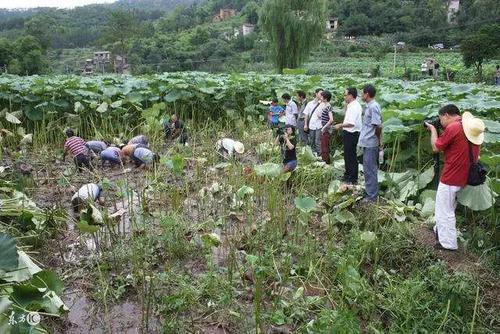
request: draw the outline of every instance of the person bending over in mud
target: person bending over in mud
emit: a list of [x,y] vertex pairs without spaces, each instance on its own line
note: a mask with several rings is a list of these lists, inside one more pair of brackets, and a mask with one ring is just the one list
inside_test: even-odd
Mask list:
[[146,147],[150,146],[149,145],[147,137],[144,135],[138,135],[129,140],[128,142],[129,146],[131,144],[143,145]]
[[146,168],[154,164],[159,161],[159,156],[147,148],[143,147],[136,147],[132,154],[132,160],[134,161],[136,169],[137,168]]
[[116,166],[118,165],[123,166],[122,159],[122,152],[119,147],[111,146],[102,151],[100,154],[102,165],[103,167],[107,161],[112,166]]
[[103,204],[104,200],[102,196],[102,188],[98,184],[94,183],[90,183],[82,186],[73,196],[71,200],[72,207],[75,213],[79,213],[84,207],[86,203],[98,201],[101,204]]
[[244,147],[243,143],[234,140],[230,138],[224,138],[219,140],[218,140],[216,144],[218,154],[225,160],[227,160],[233,157],[235,152],[238,154],[243,154],[244,152]]
[[64,162],[68,152],[70,152],[74,158],[74,161],[78,171],[82,170],[84,165],[87,169],[92,169],[90,162],[90,157],[89,150],[86,145],[86,142],[81,138],[75,135],[73,129],[66,129],[65,133],[67,137],[64,147],[63,160]]
[[87,148],[93,153],[97,155],[98,155],[110,145],[106,142],[104,141],[100,141],[94,140],[92,141],[87,141],[86,144]]
[[282,153],[283,159],[283,172],[291,172],[295,170],[297,166],[296,146],[297,144],[295,134],[295,127],[291,125],[286,125],[283,134],[277,136],[275,140],[275,145],[280,145]]

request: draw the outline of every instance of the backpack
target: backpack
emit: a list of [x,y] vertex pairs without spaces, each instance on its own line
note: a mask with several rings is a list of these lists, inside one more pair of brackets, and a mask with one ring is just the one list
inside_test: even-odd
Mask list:
[[469,140],[468,142],[469,150],[469,155],[470,167],[469,171],[467,184],[473,186],[477,186],[482,184],[486,181],[487,169],[478,161],[474,162],[472,148],[472,144]]

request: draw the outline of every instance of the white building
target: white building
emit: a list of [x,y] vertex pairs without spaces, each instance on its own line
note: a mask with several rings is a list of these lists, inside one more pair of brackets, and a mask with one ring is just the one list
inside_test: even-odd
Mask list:
[[448,23],[452,22],[455,18],[455,17],[458,12],[460,8],[460,1],[458,0],[452,0],[449,2],[447,18]]
[[247,23],[244,23],[242,27],[242,32],[243,36],[246,36],[254,32],[255,28],[255,25]]

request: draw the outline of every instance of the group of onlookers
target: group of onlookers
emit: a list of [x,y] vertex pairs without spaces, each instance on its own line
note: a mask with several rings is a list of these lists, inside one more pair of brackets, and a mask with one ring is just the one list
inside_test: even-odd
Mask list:
[[[361,97],[365,103],[364,112],[358,100],[358,90],[352,86],[344,90],[344,113],[342,122],[334,124],[333,110],[330,103],[332,95],[328,90],[316,89],[309,101],[304,91],[297,91],[298,108],[287,93],[282,96],[285,108],[278,107],[278,101],[274,100],[269,110],[269,125],[279,128],[278,116],[285,115],[285,135],[280,136],[280,142],[285,151],[293,149],[294,164],[286,164],[290,159],[290,155],[284,155],[285,171],[294,170],[297,165],[295,151],[296,142],[291,136],[297,126],[299,141],[304,145],[309,145],[315,154],[328,164],[330,163],[330,138],[333,130],[341,131],[342,137],[345,167],[343,181],[354,186],[358,182],[358,168],[357,147],[362,148],[362,161],[366,195],[362,201],[371,204],[377,200],[378,188],[378,169],[383,150],[381,106],[375,101],[376,89],[371,85],[367,85],[363,88]],[[443,130],[440,136],[434,124],[426,123],[431,135],[431,145],[435,153],[444,151],[444,166],[436,196],[434,233],[437,241],[436,247],[440,249],[457,250],[457,239],[455,211],[457,192],[468,184],[474,186],[481,183],[476,181],[484,182],[486,172],[478,162],[480,146],[484,140],[485,125],[483,121],[466,112],[462,116],[460,110],[453,104],[442,107],[439,111],[439,122]]]
[[[309,100],[305,91],[297,91],[297,99],[299,106],[292,100],[289,94],[284,94],[282,97],[285,107],[279,106],[277,98],[272,101],[268,114],[268,123],[275,128],[279,127],[279,116],[284,117],[285,134],[293,134],[297,127],[299,141],[304,145],[309,145],[314,153],[327,164],[331,164],[330,146],[331,138],[334,131],[342,132],[345,169],[343,180],[349,184],[357,184],[358,178],[357,146],[363,147],[363,165],[367,195],[364,200],[371,202],[376,199],[378,191],[377,173],[379,161],[379,150],[382,150],[382,123],[381,108],[375,100],[376,90],[372,85],[368,85],[363,88],[362,98],[366,103],[364,118],[362,116],[362,108],[357,99],[358,95],[357,89],[353,87],[347,88],[344,93],[344,117],[343,122],[334,124],[334,110],[331,104],[332,95],[330,91],[317,88]],[[285,153],[295,147],[294,141],[290,140],[290,146],[285,137],[281,136],[281,142]],[[294,170],[296,165],[296,157],[294,162],[285,169]],[[284,159],[284,165],[293,157],[289,153],[288,159]]]

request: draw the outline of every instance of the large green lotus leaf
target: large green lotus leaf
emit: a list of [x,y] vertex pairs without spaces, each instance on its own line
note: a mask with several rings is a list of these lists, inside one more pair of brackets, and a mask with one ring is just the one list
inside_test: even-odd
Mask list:
[[376,235],[374,232],[370,231],[365,231],[360,234],[360,238],[363,242],[367,243],[371,243],[376,240]]
[[433,199],[433,201],[436,197],[436,190],[425,190],[420,194],[419,199],[422,204],[428,199]]
[[481,211],[489,209],[494,203],[494,199],[496,195],[490,188],[487,181],[481,185],[477,186],[467,186],[460,191],[457,195],[457,199],[459,203],[475,211]]
[[188,98],[192,97],[192,93],[188,91],[177,89],[172,89],[164,98],[165,101],[168,102],[174,102],[181,99]]
[[494,144],[499,143],[500,141],[500,133],[485,132],[484,141],[485,143]]
[[35,274],[42,270],[35,264],[33,262],[25,252],[18,250],[18,265],[17,270],[7,273],[2,277],[3,280],[9,282],[22,282],[28,280]]
[[306,146],[301,148],[298,155],[298,159],[301,165],[306,164],[308,164],[317,161],[315,156],[310,146]]
[[11,238],[6,234],[0,233],[0,271],[8,272],[18,268],[18,256],[15,239]]
[[314,198],[306,196],[299,196],[301,197],[296,197],[294,201],[295,202],[295,206],[301,211],[306,213],[312,211],[316,206],[316,202]]
[[409,197],[416,195],[418,188],[417,184],[413,181],[408,181],[401,189],[399,195],[399,199],[401,202],[405,202]]
[[388,133],[397,132],[401,133],[406,132],[410,132],[412,129],[409,127],[405,126],[401,120],[397,118],[391,118],[384,122],[383,125],[383,129],[384,133]]
[[131,92],[128,94],[126,96],[125,100],[130,103],[135,104],[140,104],[143,100],[144,98],[142,94],[138,92],[134,91],[136,92]]
[[487,164],[490,168],[495,168],[500,165],[500,154],[494,154],[490,153],[486,154],[481,153],[480,157],[480,161],[483,163]]
[[282,172],[282,166],[278,164],[274,163],[264,163],[266,164],[257,165],[253,168],[258,176],[264,176],[272,178],[278,177]]
[[97,112],[101,113],[105,113],[108,109],[108,103],[106,102],[102,102],[96,110]]
[[16,124],[20,124],[21,122],[13,113],[5,112],[5,118],[9,123]]
[[255,194],[254,193],[254,189],[248,186],[242,186],[237,192],[236,194],[239,199],[242,199],[249,195]]
[[353,213],[347,210],[341,210],[339,211],[334,213],[334,219],[343,224],[348,223],[346,222],[351,222],[351,223],[356,221],[356,219]]
[[68,309],[63,302],[59,296],[63,293],[63,283],[56,274],[48,270],[44,270],[34,275],[31,281],[31,284],[36,287],[42,292],[44,293],[44,298],[42,303],[42,307],[47,311],[53,314],[58,314],[62,311],[67,311]]
[[29,119],[32,121],[38,121],[43,119],[43,117],[44,113],[42,109],[33,108],[29,107],[25,107],[24,110],[24,115]]
[[77,101],[76,103],[75,101],[74,108],[74,112],[77,113],[77,114],[83,112],[85,108],[81,102]]
[[434,169],[433,165],[432,167],[430,167],[422,173],[417,175],[418,187],[419,190],[423,189],[433,180],[435,175]]
[[468,93],[472,91],[474,87],[472,84],[455,84],[454,86],[453,84],[450,90],[450,91],[452,95],[461,95],[465,93]]
[[500,123],[496,121],[486,119],[482,119],[485,124],[486,128],[488,132],[499,133],[500,133]]

